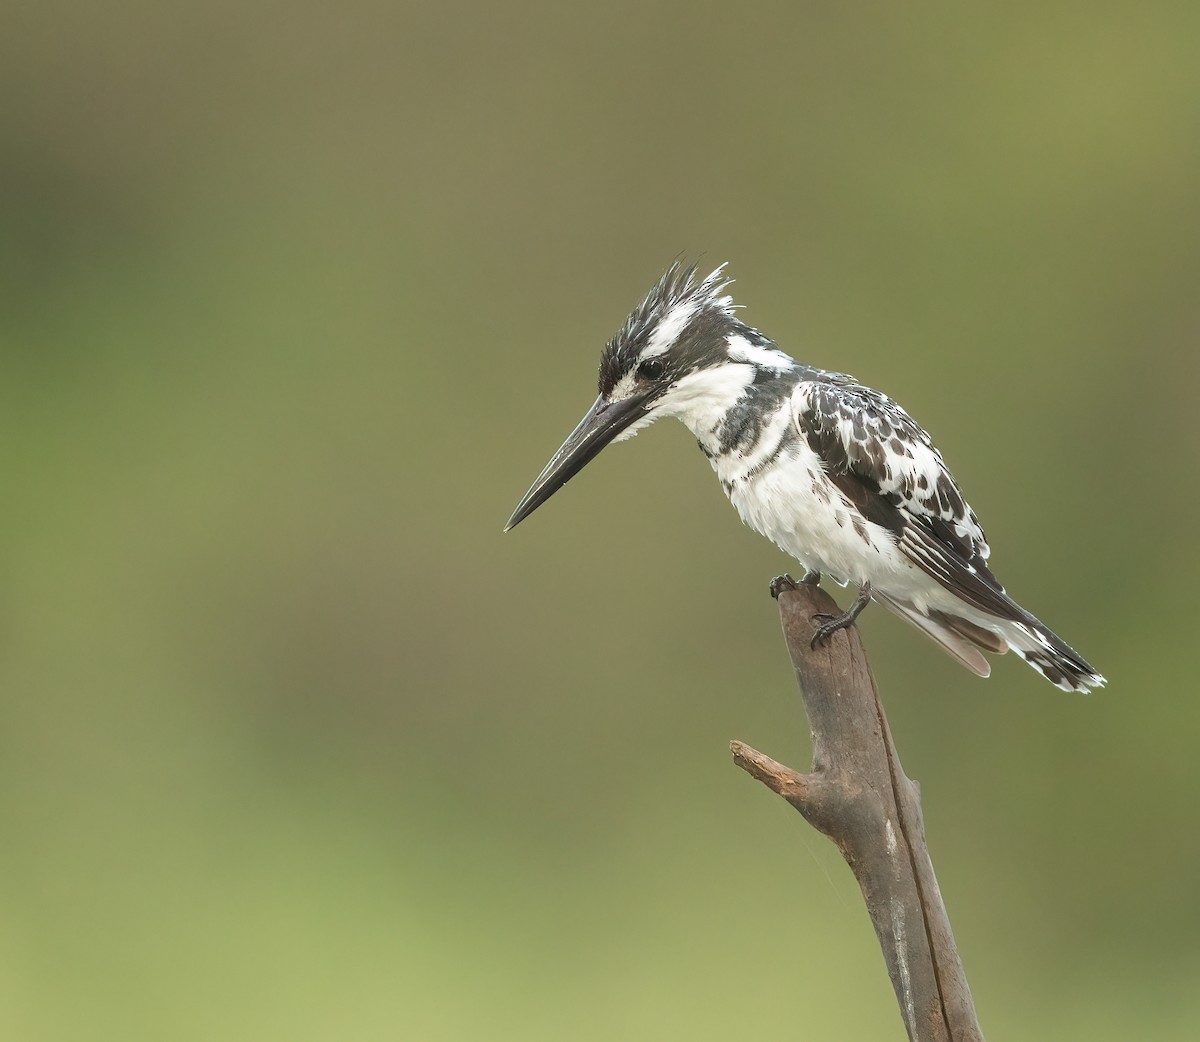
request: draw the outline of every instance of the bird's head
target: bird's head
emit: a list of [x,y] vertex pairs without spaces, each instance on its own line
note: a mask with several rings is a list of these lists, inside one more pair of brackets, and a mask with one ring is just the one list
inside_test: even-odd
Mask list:
[[598,397],[578,425],[550,460],[515,509],[504,530],[511,529],[546,501],[611,442],[626,440],[662,416],[676,415],[688,423],[715,412],[722,414],[745,393],[754,376],[754,368],[765,363],[782,369],[792,363],[781,352],[767,351],[747,337],[766,341],[734,318],[732,299],[722,293],[731,281],[723,277],[723,265],[700,281],[695,266],[673,264],[605,347],[601,357],[598,380]]

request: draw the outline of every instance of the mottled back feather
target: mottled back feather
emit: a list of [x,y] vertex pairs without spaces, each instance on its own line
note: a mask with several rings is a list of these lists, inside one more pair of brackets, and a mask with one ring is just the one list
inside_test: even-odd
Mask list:
[[1004,618],[1022,618],[1025,614],[1008,596],[985,564],[990,551],[981,526],[928,434],[898,405],[882,393],[857,383],[848,375],[814,370],[813,377],[800,383],[796,391],[798,427],[825,466],[828,477],[862,515],[892,532],[902,552],[942,585],[980,609]]

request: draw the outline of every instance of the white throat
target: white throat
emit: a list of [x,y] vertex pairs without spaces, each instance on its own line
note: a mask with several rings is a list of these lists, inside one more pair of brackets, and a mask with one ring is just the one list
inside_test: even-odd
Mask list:
[[669,391],[656,411],[661,415],[677,416],[698,440],[706,446],[715,441],[716,430],[730,409],[747,394],[755,376],[755,366],[747,364],[729,363],[691,373],[679,380]]

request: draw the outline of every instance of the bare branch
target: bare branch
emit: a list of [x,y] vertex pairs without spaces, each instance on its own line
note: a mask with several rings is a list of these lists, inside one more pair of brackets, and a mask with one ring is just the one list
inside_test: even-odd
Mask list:
[[982,1042],[983,1037],[925,842],[918,787],[904,775],[856,627],[836,632],[825,644],[810,648],[817,615],[838,613],[833,600],[815,585],[779,582],[776,589],[785,637],[801,689],[813,737],[812,770],[805,776],[736,740],[730,747],[736,764],[796,807],[811,824],[833,839],[858,880],[886,962],[909,1039],[913,1042]]

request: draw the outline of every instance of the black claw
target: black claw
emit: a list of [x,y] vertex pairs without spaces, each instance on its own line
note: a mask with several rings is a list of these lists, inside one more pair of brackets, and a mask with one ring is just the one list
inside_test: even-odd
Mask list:
[[816,627],[810,642],[810,648],[814,649],[819,645],[823,645],[833,633],[851,626],[870,601],[871,587],[869,582],[864,582],[850,608],[841,614],[833,615],[826,613],[820,613],[812,617],[814,623],[821,619],[827,620]]
[[854,618],[850,613],[846,612],[839,615],[833,615],[825,613],[821,613],[813,616],[813,623],[820,619],[829,620],[815,627],[814,633],[810,641],[810,648],[815,649],[820,645],[824,645],[832,634],[853,624]]
[[772,579],[769,586],[770,594],[773,599],[777,599],[781,593],[796,589],[798,585],[796,581],[789,575],[785,573]]

